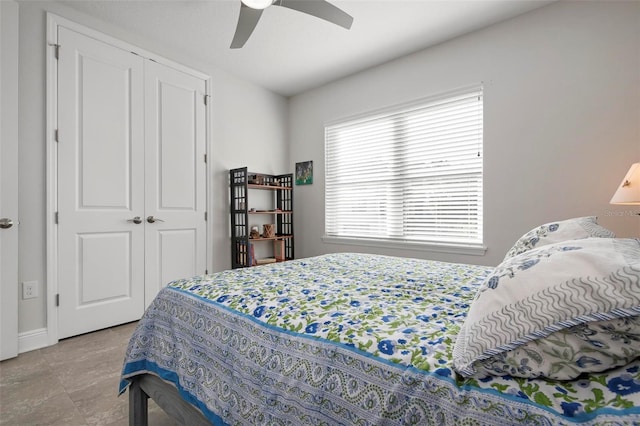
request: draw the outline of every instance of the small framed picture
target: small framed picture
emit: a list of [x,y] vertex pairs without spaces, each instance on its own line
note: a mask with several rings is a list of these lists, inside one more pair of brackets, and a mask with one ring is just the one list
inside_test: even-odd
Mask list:
[[302,162],[296,163],[296,174],[295,179],[296,185],[304,185],[313,183],[313,161]]

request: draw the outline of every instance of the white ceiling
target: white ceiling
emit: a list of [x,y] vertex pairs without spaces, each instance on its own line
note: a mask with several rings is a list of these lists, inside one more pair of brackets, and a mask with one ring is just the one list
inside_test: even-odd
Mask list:
[[276,6],[267,8],[250,39],[242,49],[231,50],[229,46],[234,34],[240,7],[240,0],[152,0],[132,1],[110,0],[60,1],[70,7],[198,58],[203,61],[285,96],[293,95],[345,76],[405,55],[548,4],[551,0],[337,0],[330,1],[354,17],[353,27],[348,30],[302,13]]

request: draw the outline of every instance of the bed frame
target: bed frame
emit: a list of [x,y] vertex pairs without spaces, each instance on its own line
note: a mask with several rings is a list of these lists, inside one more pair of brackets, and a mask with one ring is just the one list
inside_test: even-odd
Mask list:
[[165,382],[157,376],[150,374],[145,374],[130,378],[131,382],[129,389],[129,426],[148,426],[148,399],[151,398],[174,420],[180,425],[197,426],[210,426],[211,424],[205,417],[200,410],[195,407],[184,400],[174,386]]

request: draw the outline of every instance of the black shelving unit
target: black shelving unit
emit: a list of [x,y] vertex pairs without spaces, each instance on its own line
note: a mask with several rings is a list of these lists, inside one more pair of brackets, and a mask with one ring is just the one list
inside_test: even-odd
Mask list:
[[[231,256],[232,268],[238,268],[254,266],[258,260],[254,256],[253,244],[273,244],[274,257],[278,261],[294,260],[293,210],[293,174],[273,175],[261,173],[252,173],[246,167],[229,170],[230,192],[231,245]],[[250,238],[250,218],[254,215],[274,216],[275,236],[261,236]],[[250,206],[249,195],[252,190],[270,191],[274,193],[273,209],[265,210],[256,210]]]

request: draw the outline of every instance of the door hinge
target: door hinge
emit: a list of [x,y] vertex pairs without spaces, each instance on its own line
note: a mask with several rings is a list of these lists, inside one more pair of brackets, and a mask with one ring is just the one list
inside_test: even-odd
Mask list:
[[205,274],[208,274],[208,269],[206,269],[205,272]]
[[49,43],[50,46],[54,47],[54,55],[55,59],[59,59],[59,56],[60,44],[54,43]]
[[208,212],[204,212],[204,220],[207,221],[208,219]]
[[58,307],[60,303],[60,299],[59,294],[56,294],[55,299],[55,306]]
[[57,212],[55,212],[55,214],[54,218],[55,224],[58,224],[59,222],[59,213]]
[[207,163],[207,154],[204,154],[204,162]]
[[54,132],[54,140],[57,142],[59,142],[59,133],[58,129],[55,129]]
[[208,105],[208,101],[209,95],[206,95],[205,93],[204,98],[204,103],[206,107]]

